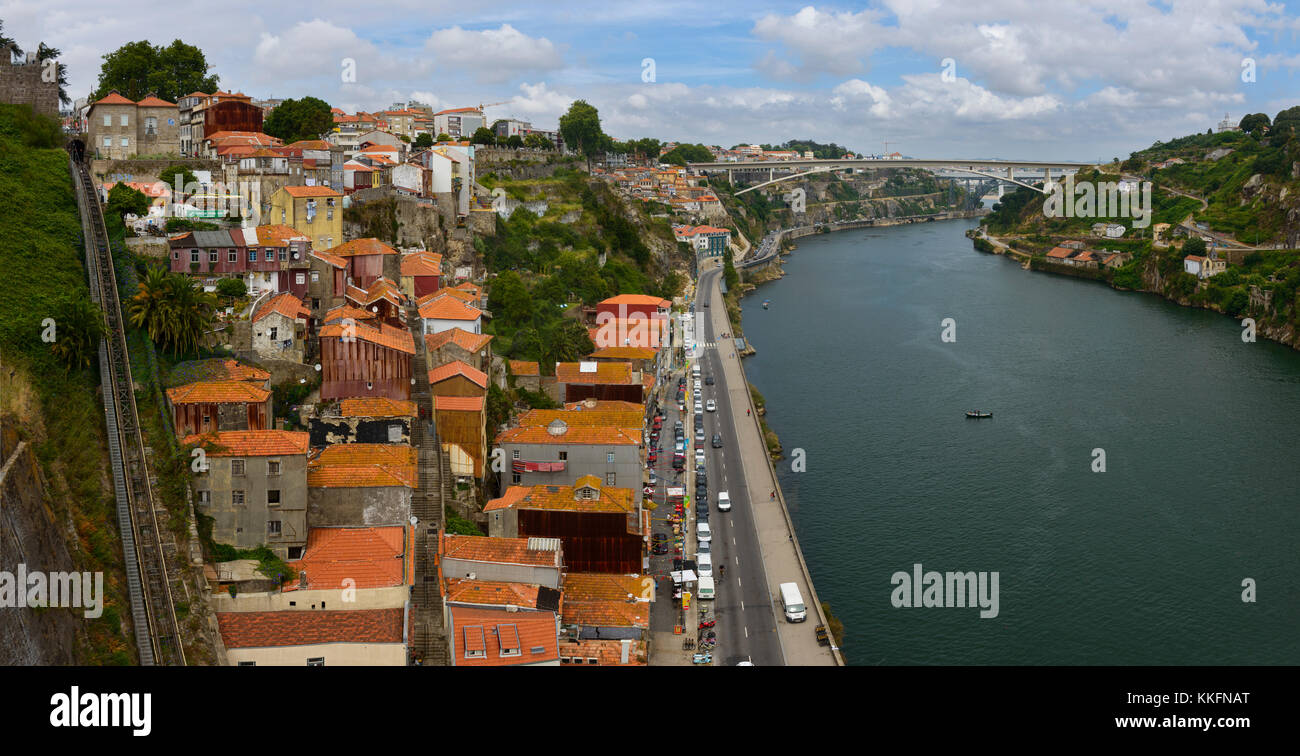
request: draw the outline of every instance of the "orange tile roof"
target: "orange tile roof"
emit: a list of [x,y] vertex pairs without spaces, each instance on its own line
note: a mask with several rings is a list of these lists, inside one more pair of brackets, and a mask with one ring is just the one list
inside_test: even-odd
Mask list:
[[599,348],[589,356],[596,358],[623,360],[639,359],[643,360],[652,359],[657,355],[657,350],[650,347],[622,346]]
[[416,403],[412,401],[396,400],[382,397],[345,398],[340,401],[340,412],[343,417],[416,417],[418,413]]
[[308,236],[290,226],[279,224],[258,225],[254,230],[257,240],[257,246],[287,246],[291,240],[310,240]]
[[454,296],[444,295],[433,299],[426,300],[419,308],[419,313],[422,318],[437,320],[456,320],[471,321],[478,320],[481,316],[481,311],[467,304]]
[[589,398],[581,401],[566,403],[563,409],[570,410],[622,411],[633,410],[644,416],[645,408],[644,404],[620,400],[600,400]]
[[653,306],[666,309],[671,308],[672,302],[655,296],[636,294],[620,294],[601,301],[599,305],[616,305],[620,304],[629,305]]
[[375,238],[362,238],[352,240],[336,246],[325,251],[340,257],[347,257],[380,254],[384,255],[397,254],[396,250],[387,244]]
[[644,411],[642,406],[627,402],[628,409],[589,409],[582,407],[575,409],[533,409],[526,411],[519,416],[516,425],[523,427],[544,427],[556,420],[561,420],[571,427],[617,427],[626,429],[632,432],[638,432],[644,421]]
[[[302,589],[338,589],[348,587],[359,589],[379,588],[414,584],[413,547],[414,531],[404,526],[387,527],[310,527],[304,553],[301,559],[287,563],[298,578],[285,584],[284,591]],[[301,573],[306,573],[306,584],[301,583]],[[352,579],[352,584],[343,583],[345,579]]]
[[199,435],[189,435],[181,443],[186,446],[193,445],[204,447],[208,456],[219,457],[236,457],[269,456],[307,454],[310,442],[310,433],[279,430],[228,430]]
[[258,322],[273,313],[277,313],[292,320],[310,318],[311,314],[300,299],[288,292],[284,292],[270,299],[262,305],[252,319],[252,322]]
[[322,150],[327,151],[331,149],[331,145],[328,141],[322,140],[301,140],[285,146],[302,150]]
[[411,446],[392,444],[376,444],[349,443],[328,445],[315,457],[308,462],[308,486],[319,488],[380,487],[403,487],[414,488],[418,481],[418,470],[415,450]]
[[271,392],[245,381],[201,381],[166,390],[169,400],[174,404],[197,403],[260,403],[266,401]]
[[540,366],[538,362],[531,361],[509,360],[509,367],[510,373],[516,376],[529,376],[540,375]]
[[[488,501],[483,511],[514,508],[596,513],[627,513],[634,509],[634,495],[632,489],[601,486],[598,478],[594,476],[585,476],[570,486],[553,485],[511,486],[502,497]],[[594,488],[598,493],[598,498],[588,499],[576,497],[576,491],[586,487]]]
[[403,256],[400,265],[400,275],[405,276],[419,276],[440,275],[442,258],[441,254],[426,252],[417,252]]
[[346,318],[351,318],[359,322],[374,320],[378,316],[374,313],[349,304],[343,304],[330,309],[326,313],[323,320],[326,324]]
[[98,105],[133,105],[137,104],[114,91],[102,98],[94,102],[91,106]]
[[431,351],[439,349],[445,346],[449,343],[453,343],[470,353],[478,352],[493,340],[494,336],[490,334],[475,334],[456,327],[425,336],[426,348]]
[[1052,248],[1047,254],[1047,257],[1061,259],[1069,258],[1074,251],[1060,246]]
[[617,639],[586,639],[575,641],[562,639],[559,648],[560,659],[574,658],[579,661],[562,666],[591,666],[587,661],[593,658],[598,660],[597,666],[647,666],[648,647],[645,641],[635,640],[631,642],[628,661],[625,665],[622,661],[622,641]]
[[380,300],[386,300],[395,305],[400,307],[405,299],[399,287],[387,278],[380,277],[370,283],[366,289],[351,285],[346,287],[345,296],[362,306],[371,304]]
[[343,258],[337,256],[324,251],[312,250],[311,256],[328,263],[334,267],[339,268],[347,268],[347,261]]
[[483,410],[485,405],[485,397],[481,396],[476,397],[470,396],[434,396],[434,409],[440,411],[468,411],[479,412]]
[[467,561],[561,568],[561,551],[537,550],[527,549],[529,538],[500,538],[451,534],[443,534],[440,544],[440,553],[443,559],[455,559]]
[[631,363],[623,362],[603,362],[593,363],[596,367],[595,372],[582,372],[579,366],[583,363],[574,362],[562,362],[556,364],[556,379],[558,383],[575,384],[633,384]]
[[226,648],[257,648],[311,645],[330,643],[371,643],[378,644],[403,642],[403,609],[244,612],[218,612],[216,616],[221,636]]
[[443,287],[420,298],[417,304],[423,304],[432,300],[445,296],[452,296],[461,301],[467,303],[473,303],[477,298],[475,295],[467,291],[456,288]]
[[431,385],[442,381],[457,375],[463,376],[475,384],[483,388],[487,387],[488,378],[486,374],[459,360],[455,360],[435,368],[428,373],[428,380]]
[[511,582],[448,578],[443,602],[449,603],[454,602],[476,604],[510,605],[536,609],[540,585]]
[[534,426],[507,429],[496,436],[496,443],[537,444],[600,445],[641,445],[640,433],[634,434],[625,429],[614,427],[568,427],[558,435],[550,433],[548,427]]
[[452,288],[471,292],[477,299],[481,294],[481,288],[477,285],[467,281],[459,284]]
[[294,198],[334,197],[342,197],[341,194],[328,187],[318,186],[285,186],[280,188]]
[[[554,613],[547,611],[512,612],[498,609],[475,609],[464,607],[451,607],[452,635],[452,664],[456,666],[477,667],[495,667],[558,661],[558,630]],[[467,649],[484,652],[482,656],[466,658]],[[515,649],[518,655],[502,656],[502,650]]]
[[[357,321],[351,335],[358,339],[409,354],[415,354],[414,339],[408,331],[381,322],[377,328]],[[339,321],[321,326],[320,338],[343,338],[345,326]]]
[[629,594],[636,598],[648,600],[650,596],[645,579],[647,575],[637,574],[615,574],[584,572],[568,572],[565,576],[562,588],[566,600],[582,601],[603,600],[627,602]]

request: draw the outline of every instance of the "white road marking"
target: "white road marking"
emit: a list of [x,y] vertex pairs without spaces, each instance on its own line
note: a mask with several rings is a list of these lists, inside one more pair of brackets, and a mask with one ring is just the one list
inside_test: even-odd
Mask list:
[[740,607],[742,611],[742,613],[745,609],[744,603],[743,600],[740,603]]
[[744,628],[745,638],[748,638],[749,636],[748,630],[747,626]]

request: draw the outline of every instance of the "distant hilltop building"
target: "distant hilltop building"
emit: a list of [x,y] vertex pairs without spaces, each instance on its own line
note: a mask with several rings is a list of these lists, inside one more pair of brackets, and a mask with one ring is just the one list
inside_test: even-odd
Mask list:
[[44,65],[37,61],[35,51],[29,51],[22,60],[16,62],[12,45],[5,45],[0,51],[0,102],[4,103],[29,105],[37,113],[59,119],[59,86],[56,77],[42,77]]
[[1217,131],[1220,133],[1231,131],[1241,131],[1240,127],[1238,123],[1231,120],[1229,114],[1225,113],[1225,116],[1223,120],[1218,123]]

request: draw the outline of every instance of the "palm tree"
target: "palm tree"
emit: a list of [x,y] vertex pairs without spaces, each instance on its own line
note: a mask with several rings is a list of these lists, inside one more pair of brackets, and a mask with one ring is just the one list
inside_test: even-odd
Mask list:
[[13,45],[12,55],[22,56],[23,52],[21,48],[15,40],[4,35],[3,30],[3,20],[0,20],[0,48],[3,48],[7,45]]
[[133,326],[143,329],[156,344],[163,340],[166,326],[166,314],[163,309],[167,299],[169,274],[162,268],[153,267],[148,270],[144,278],[138,285],[138,293],[128,301],[128,319]]
[[55,341],[51,345],[51,350],[65,365],[68,371],[79,370],[89,367],[93,358],[96,354],[100,340],[106,335],[106,328],[102,312],[87,299],[78,299],[70,302],[62,317],[58,319],[58,328]]
[[196,351],[205,332],[209,330],[215,318],[216,300],[215,296],[197,287],[189,277],[181,274],[171,274],[160,268],[151,268],[139,285],[139,291],[128,303],[129,318],[132,325],[145,330],[154,342],[175,354]]

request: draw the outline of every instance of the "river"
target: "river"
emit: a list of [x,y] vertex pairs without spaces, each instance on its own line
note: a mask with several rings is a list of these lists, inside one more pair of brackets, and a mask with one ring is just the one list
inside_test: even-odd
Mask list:
[[[1270,342],[1243,343],[1238,322],[1217,313],[1180,307],[1149,295],[1115,291],[1102,284],[1023,270],[1008,258],[975,252],[963,232],[977,221],[960,220],[805,237],[784,265],[787,275],[743,299],[745,333],[758,352],[745,361],[749,379],[767,399],[768,419],[787,452],[777,468],[818,593],[846,626],[844,652],[850,664],[1300,664],[1300,474],[1296,438],[1300,425],[1300,353]],[[919,563],[928,571],[998,572],[998,616],[981,619],[979,608],[894,608],[892,576]],[[955,342],[941,340],[945,318],[955,320]],[[1242,601],[1245,579],[1255,582],[1256,602]],[[992,411],[993,419],[966,419],[966,409]],[[803,450],[806,471],[791,471],[797,448]],[[1105,472],[1095,472],[1097,448],[1104,451]]]

